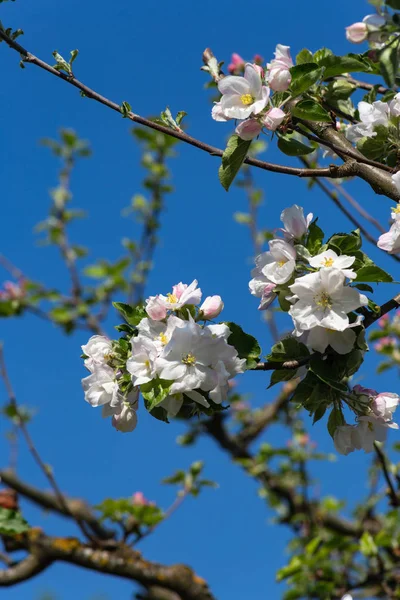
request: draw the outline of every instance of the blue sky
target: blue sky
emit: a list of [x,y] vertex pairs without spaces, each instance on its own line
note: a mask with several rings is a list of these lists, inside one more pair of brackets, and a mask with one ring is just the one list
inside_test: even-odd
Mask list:
[[[79,355],[86,336],[80,332],[66,339],[56,328],[29,317],[0,323],[10,372],[20,402],[38,408],[30,430],[45,460],[51,462],[63,491],[97,502],[108,496],[128,496],[139,489],[166,508],[173,499],[173,490],[159,485],[161,478],[199,458],[206,460],[206,475],[220,483],[218,491],[207,491],[198,500],[190,500],[141,547],[147,558],[167,563],[186,562],[208,581],[219,600],[281,598],[282,588],[275,583],[275,570],[284,564],[288,531],[268,524],[271,514],[256,494],[257,487],[207,439],[188,449],[179,449],[174,440],[183,429],[180,424],[165,425],[152,419],[141,409],[139,426],[132,435],[117,434],[84,400],[79,381],[84,373]],[[338,54],[356,50],[345,41],[344,26],[361,19],[370,9],[364,1],[308,2],[265,3],[256,9],[237,0],[150,2],[87,0],[18,2],[1,4],[0,17],[4,25],[25,30],[22,42],[30,51],[52,64],[51,52],[56,49],[66,57],[74,47],[81,51],[74,68],[77,77],[116,102],[129,101],[134,111],[143,115],[157,114],[169,104],[173,113],[185,109],[189,134],[222,147],[232,125],[211,121],[205,74],[200,71],[202,50],[209,45],[220,60],[228,62],[232,51],[250,58],[257,52],[270,59],[277,43],[290,45],[294,56],[303,46],[315,50],[325,45]],[[91,248],[90,262],[99,257],[116,258],[121,254],[120,238],[138,234],[138,228],[119,215],[141,184],[140,153],[130,134],[131,124],[106,108],[80,96],[78,91],[35,67],[18,68],[18,55],[0,44],[0,61],[3,84],[0,89],[0,174],[3,217],[0,221],[0,250],[32,278],[57,286],[69,285],[55,250],[36,245],[32,227],[45,216],[49,205],[48,190],[56,184],[58,163],[38,142],[42,137],[55,137],[60,127],[70,127],[92,143],[93,157],[77,166],[73,176],[74,206],[86,209],[89,218],[72,226],[71,238]],[[220,294],[225,302],[224,319],[236,321],[257,337],[266,353],[271,342],[257,311],[257,302],[247,292],[252,252],[247,230],[233,222],[232,213],[247,208],[242,192],[234,187],[227,195],[217,178],[219,159],[178,144],[179,159],[171,163],[175,193],[169,197],[152,275],[147,286],[149,294],[168,291],[173,284],[198,279],[205,294]],[[57,599],[130,598],[132,583],[58,564],[36,579],[6,591],[8,600],[36,599],[43,590],[55,591]],[[316,187],[309,193],[303,180],[262,172],[254,174],[266,197],[260,216],[264,228],[278,227],[280,210],[296,202],[317,215],[327,234],[352,228]],[[367,461],[360,453],[314,469],[323,494],[343,494],[352,505],[365,488]],[[385,224],[391,205],[361,182],[349,185],[358,200]],[[70,525],[23,502],[24,513],[32,525],[41,524],[49,534],[74,533]],[[250,392],[255,405],[272,399],[275,391],[266,391],[267,375],[255,373],[241,377],[240,391]],[[368,386],[397,391],[396,375],[374,376],[374,356],[367,359],[362,374]],[[32,484],[48,487],[26,451],[21,449],[19,474]],[[333,446],[322,421],[312,429],[319,448],[330,452]],[[396,277],[391,260],[366,244],[365,250]],[[272,141],[264,157],[274,162],[297,164],[280,154]],[[376,299],[384,301],[396,290],[381,286]],[[281,443],[279,432],[268,432],[266,440]],[[0,440],[1,456],[6,456],[8,448],[3,435]]]

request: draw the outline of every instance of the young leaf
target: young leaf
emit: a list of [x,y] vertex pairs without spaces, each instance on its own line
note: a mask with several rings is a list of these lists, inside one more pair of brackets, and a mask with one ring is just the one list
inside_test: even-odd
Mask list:
[[291,68],[290,71],[292,76],[292,80],[290,88],[292,93],[292,97],[296,97],[306,91],[320,79],[323,73],[323,69],[319,68],[316,63],[311,62],[298,65]]
[[251,144],[251,140],[249,141],[242,140],[238,135],[234,134],[229,139],[222,157],[222,163],[219,169],[219,178],[222,185],[227,192],[232,183],[245,159]]
[[307,49],[303,49],[297,54],[296,59],[296,65],[299,65],[305,63],[312,63],[313,61],[313,56],[311,52]]
[[331,54],[333,55],[326,56],[318,61],[319,67],[325,67],[324,75],[324,79],[337,76],[338,75],[349,72],[365,72],[370,70],[369,64],[365,62],[360,55],[350,54],[343,56],[338,56]]
[[30,529],[29,525],[19,512],[17,511],[0,507],[0,535],[10,535],[23,533]]
[[287,337],[272,346],[271,352],[267,357],[268,361],[283,362],[293,360],[302,360],[311,355],[308,349],[304,344],[300,342],[294,337]]
[[312,153],[315,149],[311,147],[304,144],[298,140],[291,134],[278,134],[278,148],[285,154],[291,156],[301,156],[306,155]]
[[117,309],[129,325],[137,326],[143,318],[147,317],[147,314],[143,305],[138,305],[134,307],[130,305],[124,303],[118,302],[113,302],[113,306]]
[[360,268],[357,272],[357,276],[354,282],[388,282],[388,283],[393,281],[393,279],[390,274],[389,274],[379,267],[373,264],[373,265],[364,266]]
[[277,369],[272,372],[270,380],[270,383],[267,389],[268,389],[277,384],[284,381],[288,381],[292,379],[296,376],[297,372],[297,369]]
[[156,378],[147,383],[140,385],[140,391],[143,397],[148,403],[145,408],[150,412],[162,402],[169,394],[173,381],[165,380],[158,378]]
[[318,103],[313,100],[301,100],[292,110],[292,115],[298,118],[303,119],[314,121],[327,122],[333,121],[328,112]]
[[342,413],[339,408],[335,406],[332,410],[329,417],[327,426],[329,434],[330,434],[333,439],[334,435],[336,428],[345,424],[345,421]]
[[306,247],[312,256],[318,254],[321,248],[324,236],[324,232],[322,230],[317,224],[318,219],[315,219],[310,225],[308,230],[308,234]]
[[380,68],[381,73],[386,83],[389,87],[393,87],[395,85],[396,77],[398,71],[399,61],[399,45],[398,41],[388,47],[383,49],[379,54]]
[[260,359],[261,349],[256,339],[242,330],[240,326],[232,322],[226,322],[225,324],[230,328],[231,333],[228,339],[228,343],[233,346],[234,346],[238,353],[239,358],[246,359],[246,363],[247,369],[251,369],[256,366]]

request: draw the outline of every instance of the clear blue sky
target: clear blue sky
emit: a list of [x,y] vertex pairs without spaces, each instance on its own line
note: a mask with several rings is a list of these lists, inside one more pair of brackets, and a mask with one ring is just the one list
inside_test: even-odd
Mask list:
[[[165,507],[173,500],[173,490],[159,485],[161,478],[199,458],[206,460],[206,474],[220,483],[218,491],[207,491],[198,500],[190,500],[141,547],[147,558],[168,563],[186,562],[207,579],[219,600],[279,600],[283,589],[274,582],[276,569],[284,564],[288,531],[268,524],[271,514],[257,495],[256,486],[210,442],[202,439],[195,447],[181,449],[174,443],[183,426],[158,423],[141,410],[139,425],[134,434],[120,435],[84,402],[79,380],[84,374],[79,354],[86,337],[82,332],[66,339],[57,329],[31,318],[0,322],[0,338],[4,340],[11,375],[20,402],[34,406],[39,410],[30,430],[44,458],[53,465],[62,490],[95,503],[108,496],[128,496],[138,490]],[[363,0],[309,1],[266,2],[258,8],[233,0],[190,2],[74,0],[56,2],[52,0],[18,1],[0,6],[0,18],[5,25],[25,30],[22,42],[29,50],[51,63],[54,48],[66,56],[76,47],[80,51],[75,70],[76,77],[117,102],[130,101],[134,111],[142,115],[157,114],[168,104],[173,112],[186,110],[189,133],[221,147],[232,126],[212,122],[207,94],[203,87],[207,76],[199,70],[203,48],[210,45],[219,59],[228,61],[233,50],[248,58],[257,53],[271,59],[276,43],[291,45],[294,54],[307,45],[312,51],[326,45],[339,54],[356,49],[345,41],[344,28],[371,11]],[[72,227],[73,241],[91,247],[89,262],[98,257],[116,258],[121,254],[119,238],[136,235],[137,229],[119,214],[140,185],[139,152],[130,134],[131,124],[106,108],[79,96],[78,91],[35,67],[18,68],[19,55],[0,44],[0,176],[3,211],[0,223],[0,250],[32,278],[63,286],[68,280],[55,250],[36,246],[32,227],[45,216],[49,205],[48,189],[56,184],[57,161],[37,143],[41,137],[55,137],[60,127],[71,127],[92,143],[93,157],[80,163],[73,176],[74,205],[86,209],[90,218]],[[148,284],[148,293],[166,292],[172,284],[197,278],[206,294],[220,294],[225,302],[224,318],[236,321],[259,338],[265,352],[271,341],[256,309],[258,303],[247,292],[252,253],[246,229],[233,222],[232,212],[246,209],[243,194],[235,188],[228,195],[217,182],[218,159],[181,144],[178,159],[172,164],[176,193],[169,198],[153,273]],[[1,593],[9,600],[35,599],[42,591],[53,590],[59,600],[99,598],[131,598],[132,583],[58,564],[36,579]],[[328,233],[351,228],[317,189],[309,193],[303,180],[263,172],[256,173],[257,183],[264,188],[266,199],[261,215],[265,227],[277,227],[281,209],[296,202],[315,212]],[[321,494],[342,493],[352,505],[365,487],[367,461],[361,453],[315,469]],[[351,186],[358,199],[385,223],[391,202],[378,197],[362,182]],[[42,524],[49,534],[75,533],[66,522],[41,513],[24,501],[24,513],[32,525]],[[275,390],[266,392],[267,375],[255,373],[241,377],[240,390],[252,393],[252,402],[259,404],[273,398]],[[373,356],[362,370],[367,386],[396,391],[399,383],[392,373],[378,379],[373,372]],[[19,460],[20,475],[30,483],[47,486],[24,449]],[[315,426],[312,433],[322,450],[332,451],[331,441],[322,422]],[[292,162],[278,153],[273,141],[265,156],[273,162]],[[372,248],[371,256],[394,274],[392,262]],[[387,300],[393,289],[379,289],[378,300]],[[3,435],[0,440],[2,464],[8,448]],[[278,434],[268,433],[267,440],[282,442]],[[5,401],[4,390],[0,388],[0,398]]]

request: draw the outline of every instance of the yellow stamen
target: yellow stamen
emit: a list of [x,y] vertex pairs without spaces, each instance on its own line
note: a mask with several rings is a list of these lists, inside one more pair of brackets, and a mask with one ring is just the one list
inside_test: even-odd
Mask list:
[[168,301],[170,304],[174,304],[178,302],[178,298],[174,294],[168,293],[167,295]]
[[167,337],[165,333],[160,333],[159,338],[160,342],[164,345],[165,345],[169,342],[168,341]]
[[322,293],[314,297],[315,303],[319,306],[323,308],[332,308],[332,300],[330,296],[325,292],[322,292]]
[[145,363],[144,362],[146,368],[149,368],[150,366],[150,361],[148,360],[146,360]]
[[192,366],[196,364],[196,358],[192,353],[188,353],[188,354],[182,357],[182,362],[187,365],[190,366]]
[[245,94],[241,95],[241,100],[244,105],[249,105],[253,104],[254,100],[251,94]]
[[400,204],[399,202],[395,208],[392,208],[392,211],[397,214],[399,214],[400,212]]
[[282,261],[278,261],[278,265],[279,267],[283,267],[286,263],[288,261],[284,260],[280,260]]
[[332,258],[325,258],[323,261],[323,266],[328,267],[332,267],[334,262],[334,259]]

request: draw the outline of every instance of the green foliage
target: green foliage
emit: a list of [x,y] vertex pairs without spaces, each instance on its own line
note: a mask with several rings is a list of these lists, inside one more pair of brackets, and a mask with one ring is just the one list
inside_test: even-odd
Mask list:
[[311,52],[307,49],[303,49],[297,54],[296,59],[296,65],[299,65],[305,63],[312,63],[313,61],[313,56]]
[[12,535],[24,533],[30,529],[29,525],[19,512],[17,511],[0,507],[0,535]]
[[393,87],[395,84],[399,66],[399,41],[395,39],[395,41],[384,48],[379,52],[379,63],[381,74],[385,81],[388,87]]
[[303,100],[296,104],[292,110],[292,115],[297,118],[306,120],[324,122],[331,122],[332,119],[329,113],[317,102],[313,100],[307,99],[308,100]]
[[127,528],[131,529],[135,527],[153,527],[163,520],[164,516],[162,511],[153,503],[139,504],[135,504],[131,498],[126,498],[116,499],[108,498],[94,507],[101,513],[100,518],[101,521],[108,519],[113,522],[122,524]]
[[52,53],[57,63],[52,67],[58,71],[62,71],[68,75],[68,76],[73,77],[72,64],[76,59],[79,53],[76,49],[70,52],[70,58],[68,62],[56,51]]
[[400,10],[400,0],[386,0],[386,5],[394,9],[395,10]]
[[165,110],[161,112],[159,122],[167,127],[180,132],[182,131],[180,125],[183,119],[187,114],[185,111],[179,111],[175,119],[174,119],[168,105]]
[[277,369],[272,372],[268,389],[280,382],[285,382],[290,380],[297,376],[297,369]]
[[140,323],[143,318],[147,317],[147,314],[144,305],[131,306],[125,303],[119,302],[112,302],[113,305],[118,311],[126,321],[129,325],[136,326]]
[[202,479],[201,477],[204,467],[203,461],[197,461],[192,463],[187,471],[179,470],[172,475],[163,479],[161,483],[172,485],[177,485],[182,489],[178,492],[178,496],[182,496],[184,494],[188,494],[197,497],[204,487],[218,488],[218,484],[212,480],[206,479]]
[[390,150],[391,144],[388,134],[388,128],[382,125],[378,125],[374,127],[374,132],[377,134],[373,137],[365,137],[360,139],[356,145],[358,150],[369,159],[377,161],[384,162]]
[[301,156],[309,154],[314,152],[315,148],[306,145],[297,139],[296,134],[284,133],[286,134],[277,133],[278,141],[278,148],[285,154],[291,156]]
[[321,78],[323,74],[323,69],[319,68],[318,64],[312,62],[310,63],[305,63],[292,67],[290,70],[292,78],[290,89],[293,98],[305,92]]
[[230,186],[238,173],[249,151],[251,141],[242,140],[238,135],[234,134],[229,139],[222,157],[222,163],[219,169],[219,178],[222,185],[227,192]]
[[342,412],[338,406],[334,406],[330,414],[327,425],[328,431],[333,439],[336,428],[345,424],[344,416],[343,416]]
[[271,352],[267,357],[267,361],[278,362],[283,362],[296,360],[297,361],[301,361],[309,357],[310,353],[308,349],[304,344],[300,342],[294,337],[287,337],[272,346]]
[[324,232],[322,230],[317,224],[318,219],[315,219],[309,226],[306,247],[310,254],[313,256],[317,255],[321,250],[322,245],[324,236]]
[[357,278],[353,281],[372,282],[384,282],[388,283],[393,282],[393,279],[390,274],[389,274],[379,267],[374,264],[361,267],[357,272]]
[[260,360],[261,349],[256,339],[252,336],[244,332],[240,326],[232,322],[226,322],[225,324],[229,327],[231,333],[228,339],[228,344],[234,346],[238,353],[239,358],[246,359],[246,365],[247,369],[254,369]]
[[146,407],[149,412],[151,412],[169,395],[170,391],[173,381],[164,380],[159,378],[155,378],[149,382],[141,385],[140,390],[142,395],[147,402]]
[[340,75],[344,73],[357,72],[368,72],[372,69],[369,64],[362,55],[354,54],[351,53],[344,56],[338,56],[330,54],[317,61],[320,67],[324,67],[324,79]]

